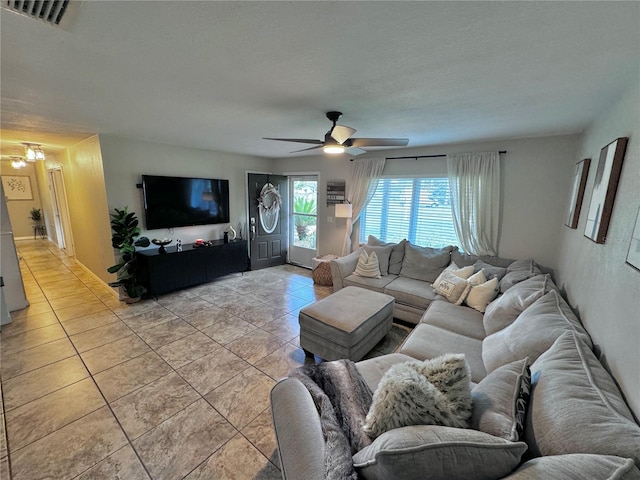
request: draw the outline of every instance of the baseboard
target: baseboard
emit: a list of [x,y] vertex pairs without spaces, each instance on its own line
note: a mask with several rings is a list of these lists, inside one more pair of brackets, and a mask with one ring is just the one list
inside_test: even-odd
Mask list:
[[111,287],[87,267],[75,258],[76,263],[87,273],[94,278],[94,279],[102,284],[109,289],[109,291],[113,294],[114,298],[119,299],[119,295],[117,291]]

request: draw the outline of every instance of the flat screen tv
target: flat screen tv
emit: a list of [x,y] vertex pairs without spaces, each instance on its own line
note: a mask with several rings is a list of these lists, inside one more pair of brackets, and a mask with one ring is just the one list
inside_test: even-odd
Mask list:
[[174,177],[149,175],[143,175],[142,180],[146,226],[148,230],[188,226],[229,223],[229,181],[225,179],[213,179]]

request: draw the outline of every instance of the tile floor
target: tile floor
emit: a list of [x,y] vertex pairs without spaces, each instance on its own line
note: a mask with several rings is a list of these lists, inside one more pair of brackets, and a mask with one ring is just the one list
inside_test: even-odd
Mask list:
[[271,424],[268,393],[276,381],[306,360],[299,345],[297,313],[302,307],[330,293],[330,288],[314,286],[309,271],[288,265],[226,277],[212,283],[131,305],[119,302],[111,291],[46,240],[17,241],[24,281],[31,306],[12,315],[12,323],[3,327],[0,334],[1,360],[0,478],[17,480],[50,479],[280,479],[275,440]]

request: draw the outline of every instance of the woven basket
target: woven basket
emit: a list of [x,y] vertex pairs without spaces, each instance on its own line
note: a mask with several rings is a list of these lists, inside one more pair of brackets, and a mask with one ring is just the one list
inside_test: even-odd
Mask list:
[[313,268],[312,272],[312,276],[314,283],[319,285],[326,286],[331,286],[333,285],[331,272],[330,267],[330,260],[340,258],[335,255],[323,255],[325,256],[316,257],[312,259],[312,264]]

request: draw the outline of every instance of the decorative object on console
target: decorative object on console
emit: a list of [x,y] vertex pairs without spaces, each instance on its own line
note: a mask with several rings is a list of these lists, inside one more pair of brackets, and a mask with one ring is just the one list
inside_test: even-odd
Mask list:
[[183,250],[182,243],[181,239],[177,239],[176,242],[176,248],[178,252],[181,252]]
[[159,253],[166,253],[165,245],[171,244],[172,240],[173,239],[167,238],[163,238],[165,239],[152,239],[151,242],[155,245],[160,246],[159,250]]
[[606,236],[612,212],[628,139],[624,137],[620,137],[603,148],[600,154],[586,223],[584,235],[595,242],[601,244],[606,243]]
[[230,238],[230,240],[234,240],[237,238],[237,234],[235,229],[234,229],[232,225],[229,225],[229,232],[231,233]]
[[591,160],[587,158],[577,163],[575,169],[572,190],[567,215],[565,219],[565,223],[569,228],[576,229],[578,224],[580,212],[582,204]]
[[627,255],[626,262],[631,266],[640,271],[640,209],[639,209],[636,217],[635,226],[633,231],[631,237],[629,248]]

